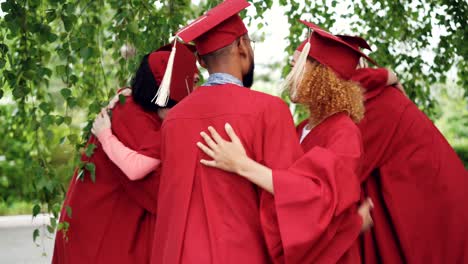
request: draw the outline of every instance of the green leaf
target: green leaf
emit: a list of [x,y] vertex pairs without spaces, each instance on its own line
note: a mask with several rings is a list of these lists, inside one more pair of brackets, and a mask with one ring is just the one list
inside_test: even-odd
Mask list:
[[[46,180],[46,184],[45,187],[49,193],[53,193],[55,185],[55,182],[52,180],[48,180],[47,182]],[[47,136],[47,138],[48,142],[52,142],[53,138],[53,132],[51,131],[50,130]]]
[[90,47],[85,47],[81,49],[80,52],[81,57],[86,60],[91,59],[89,58],[93,57],[93,49]]
[[89,121],[83,129],[83,131],[89,132],[90,131],[91,131],[93,125],[93,121],[91,120],[89,120]]
[[54,227],[50,226],[52,225],[47,225],[47,229],[50,234],[53,234],[55,231]]
[[101,108],[101,106],[99,102],[95,101],[91,103],[89,107],[89,112],[93,113],[97,113],[100,112]]
[[120,94],[119,95],[119,101],[120,105],[124,105],[126,101],[126,97],[124,95]]
[[43,102],[41,103],[40,103],[39,107],[43,112],[47,114],[50,113],[51,109],[51,108],[50,104],[46,103],[47,102]]
[[65,116],[64,119],[64,123],[68,125],[70,125],[72,122],[72,118],[69,116]]
[[49,127],[53,122],[54,124],[54,117],[50,115],[46,115],[42,117],[41,124],[45,128]]
[[71,95],[72,92],[71,91],[69,88],[62,88],[60,92],[63,98],[68,99]]
[[57,35],[53,33],[49,33],[48,36],[47,40],[51,43],[56,41],[58,39],[58,35]]
[[57,231],[61,231],[63,234],[66,240],[69,238],[66,235],[66,234],[68,230],[70,225],[69,222],[65,221],[61,222],[59,222],[57,226]]
[[0,69],[3,69],[6,64],[6,61],[4,59],[0,58]]
[[35,229],[33,232],[33,240],[35,243],[40,234],[39,229]]
[[76,5],[77,4],[67,3],[63,5],[63,8],[65,12],[71,14],[75,11]]
[[0,53],[5,54],[7,53],[9,49],[8,50],[8,46],[2,43],[0,43]]
[[70,142],[70,143],[75,144],[78,142],[78,136],[74,134],[71,134],[67,136],[67,137]]
[[68,96],[67,101],[68,106],[72,108],[76,106],[78,103],[77,99],[73,97],[69,97]]
[[61,204],[57,203],[55,203],[52,208],[52,211],[55,218],[58,218],[58,214],[60,213],[61,208]]
[[43,75],[48,76],[50,78],[52,75],[52,71],[50,69],[46,68],[42,68],[43,72]]
[[86,149],[85,151],[85,155],[88,157],[91,157],[93,155],[94,151],[97,147],[95,144],[89,144]]
[[72,20],[74,20],[72,16],[70,16],[62,15],[61,18],[63,22],[65,30],[65,31],[69,32],[72,29],[74,21]]
[[72,74],[73,75],[69,76],[69,82],[72,84],[76,84],[78,82],[78,78],[77,76]]
[[85,167],[88,172],[90,172],[90,176],[93,183],[95,183],[96,179],[95,170],[95,164],[90,162],[88,163],[86,163]]
[[57,75],[62,76],[66,75],[66,71],[67,69],[66,65],[59,65],[57,66],[56,67],[56,71]]
[[10,2],[12,1],[5,1],[7,2],[3,2],[1,5],[1,10],[6,13],[10,13],[10,12],[13,7],[12,3]]
[[58,220],[54,212],[54,217],[52,217],[50,218],[50,222],[52,227],[55,228],[57,227],[57,224]]
[[40,205],[36,204],[33,206],[32,215],[33,213],[33,218],[35,217],[40,213],[41,209]]
[[25,96],[25,92],[23,88],[19,87],[15,87],[17,88],[13,89],[12,94],[15,99],[23,98]]
[[56,123],[56,125],[60,125],[64,122],[65,118],[62,116],[57,116],[55,121]]
[[67,205],[65,208],[66,208],[66,212],[68,217],[71,218],[72,218],[72,208],[71,207]]
[[2,89],[0,89],[0,99],[3,97],[4,93]]
[[46,20],[49,22],[53,21],[57,16],[55,10],[53,9],[50,9],[46,10]]
[[132,22],[128,25],[128,30],[131,32],[136,34],[139,33],[139,28],[137,22],[134,21]]

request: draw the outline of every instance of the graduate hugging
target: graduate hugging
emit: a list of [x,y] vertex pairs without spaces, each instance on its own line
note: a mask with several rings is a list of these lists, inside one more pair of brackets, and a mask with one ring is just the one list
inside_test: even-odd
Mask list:
[[[150,261],[157,207],[157,192],[159,183],[160,145],[160,128],[167,111],[178,102],[192,92],[194,75],[196,71],[195,56],[189,48],[182,44],[176,42],[178,52],[173,64],[178,68],[171,86],[171,96],[167,106],[163,108],[150,102],[157,93],[167,66],[173,44],[161,48],[143,57],[140,65],[134,76],[130,90],[122,90],[121,93],[128,95],[124,104],[120,106],[118,96],[112,100],[110,106],[115,108],[112,112],[112,123],[105,108],[99,115],[92,130],[95,135],[89,139],[88,144],[96,144],[97,148],[91,158],[82,155],[83,162],[93,162],[96,167],[96,178],[94,183],[87,172],[81,179],[77,171],[73,177],[67,193],[61,215],[61,222],[66,221],[71,225],[67,234],[57,232],[52,263],[146,263]],[[65,212],[66,205],[73,209],[73,216],[69,217]]]
[[[364,39],[354,36],[334,35],[308,21],[299,21],[309,33],[294,54],[291,72],[281,86],[288,91],[291,101],[308,107],[310,116],[296,127],[287,104],[280,98],[251,90],[254,79],[254,53],[248,31],[239,14],[251,4],[244,0],[226,0],[177,32],[174,42],[144,57],[130,88],[120,90],[128,98],[122,106],[116,96],[96,118],[89,143],[98,145],[90,159],[84,155],[82,161],[96,164],[96,183],[87,175],[75,174],[67,194],[60,220],[70,222],[70,229],[66,237],[59,233],[56,240],[53,263],[249,264],[408,263],[468,263],[468,249],[468,199],[464,192],[468,187],[468,174],[454,152],[430,121],[406,96],[394,73],[383,68],[368,68],[363,65],[377,63],[360,50],[371,48]],[[198,77],[196,61],[210,73],[205,83],[195,89],[193,79]],[[65,215],[66,206],[73,207],[73,219]]]
[[349,80],[362,56],[374,62],[353,46],[340,38],[332,35],[313,24],[305,21],[299,21],[313,30],[313,34],[298,47],[299,52],[293,60],[293,68],[286,80],[285,86],[289,91],[291,101],[307,106],[310,111],[310,117],[298,126],[297,131],[305,155],[286,170],[273,170],[249,158],[239,138],[230,124],[226,124],[225,130],[231,141],[224,140],[213,127],[208,127],[211,137],[203,131],[202,136],[207,145],[200,142],[196,143],[212,160],[200,160],[205,165],[236,173],[274,195],[278,232],[266,237],[273,243],[281,243],[284,251],[284,259],[277,262],[296,263],[360,263],[360,255],[358,247],[358,237],[361,231],[367,230],[373,222],[368,211],[373,206],[370,200],[365,201],[356,214],[356,205],[360,197],[359,175],[361,167],[363,149],[360,131],[356,124],[364,117],[364,101],[363,92],[359,85]]

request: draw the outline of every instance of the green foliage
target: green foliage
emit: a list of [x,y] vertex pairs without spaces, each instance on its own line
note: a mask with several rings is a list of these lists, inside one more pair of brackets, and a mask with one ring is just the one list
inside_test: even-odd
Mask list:
[[437,111],[439,115],[435,123],[447,139],[464,163],[466,168],[468,168],[468,103],[463,96],[463,91],[453,83],[443,87],[437,87],[436,94],[436,98],[438,103],[438,107]]
[[[56,222],[65,188],[64,184],[72,174],[72,169],[81,164],[75,154],[84,150],[87,156],[91,156],[96,146],[92,144],[83,149],[91,123],[81,129],[82,122],[93,118],[117,87],[126,85],[141,56],[167,42],[169,37],[190,18],[195,17],[189,0],[166,1],[162,7],[158,7],[152,2],[137,0],[127,1],[105,0],[91,1],[66,0],[23,1],[7,0],[0,6],[5,15],[0,20],[0,97],[7,98],[7,103],[0,106],[0,117],[1,149],[5,150],[0,161],[0,198],[6,203],[16,200],[25,200],[35,203],[32,210],[34,217],[41,212],[56,215],[47,230],[51,231],[58,226]],[[122,58],[120,48],[125,45],[133,45],[137,51],[135,58],[128,60]],[[87,162],[83,168],[90,172],[90,177],[95,181],[95,165]],[[67,223],[61,223],[60,228],[67,228]],[[38,229],[34,234],[34,239],[40,234]]]
[[66,212],[68,217],[71,218],[72,218],[72,208],[71,207],[67,205],[66,208]]
[[35,243],[38,237],[39,237],[40,233],[39,229],[36,228],[33,232],[33,240]]
[[463,162],[465,166],[465,167],[468,171],[468,140],[467,140],[463,142],[465,143],[457,143],[453,145],[454,149],[457,153],[460,158]]
[[[455,144],[457,140],[468,139],[468,102],[463,97],[460,89],[455,89],[457,87],[449,86],[447,87],[439,88],[437,95],[436,95],[439,106],[438,111],[440,114],[436,122],[437,126],[440,127],[444,135],[452,141],[451,143]],[[453,90],[449,94],[448,89]]]
[[[333,0],[329,1],[304,1],[280,0],[280,4],[289,7],[286,13],[291,25],[289,39],[291,44],[286,50],[291,55],[300,42],[304,39],[305,27],[296,20],[300,18],[310,20],[326,29],[330,29],[335,26],[339,14],[348,22],[354,33],[337,28],[332,33],[345,33],[364,36],[373,47],[375,51],[371,55],[380,65],[394,69],[398,74],[409,95],[418,105],[423,110],[430,115],[434,115],[435,103],[430,94],[430,86],[436,83],[445,83],[447,72],[454,66],[457,70],[459,80],[457,84],[465,90],[465,96],[468,96],[468,65],[466,61],[468,57],[468,49],[466,43],[466,37],[468,33],[468,3],[464,1],[441,0],[437,1],[430,0],[424,1],[362,0],[342,2]],[[431,39],[435,37],[433,32],[440,32],[440,40],[435,47],[431,47]],[[433,60],[423,55],[432,52],[436,53]],[[284,73],[289,72],[289,67],[285,67]]]
[[11,202],[0,202],[0,216],[9,215],[23,215],[30,214],[31,212],[31,208],[33,207],[31,203],[22,201],[13,201]]

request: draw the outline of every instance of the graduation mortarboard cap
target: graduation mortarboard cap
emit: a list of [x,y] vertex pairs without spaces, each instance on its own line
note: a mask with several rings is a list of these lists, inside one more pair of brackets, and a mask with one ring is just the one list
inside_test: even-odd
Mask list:
[[193,53],[187,45],[176,42],[175,43],[164,46],[155,51],[150,54],[148,60],[150,68],[156,81],[160,84],[162,83],[167,67],[171,53],[172,46],[176,45],[177,52],[174,58],[174,66],[177,70],[171,75],[170,90],[170,99],[178,102],[191,93],[193,89],[193,80],[194,74],[197,70],[196,63],[196,59]]
[[[227,46],[232,43],[241,36],[248,32],[238,13],[250,5],[246,0],[226,0],[210,10],[185,27],[178,31],[175,36],[176,40],[180,39],[187,43],[194,41],[198,55],[205,55],[213,52]],[[167,69],[160,88],[155,98],[155,103],[160,106],[165,106],[169,98],[170,91],[169,87],[171,81],[172,71],[178,71],[173,63],[173,59],[176,49],[174,45],[170,56]]]
[[370,50],[372,50],[369,44],[368,44],[366,40],[358,36],[340,35],[335,35],[338,37],[349,44],[356,48],[360,48]]
[[193,41],[195,43],[197,51],[200,55],[205,55],[227,46],[233,42],[238,38],[248,32],[238,13],[250,5],[246,0],[226,0],[210,10],[200,17],[176,33],[176,35],[185,42],[189,42]]
[[372,59],[360,51],[358,46],[363,45],[362,41],[357,40],[357,38],[353,37],[354,42],[350,43],[337,36],[335,36],[312,23],[300,20],[300,22],[309,27],[313,32],[309,38],[298,47],[297,51],[303,51],[307,45],[308,56],[329,67],[334,71],[342,78],[348,80],[350,79],[358,64],[361,57],[363,57],[372,63],[377,65]]

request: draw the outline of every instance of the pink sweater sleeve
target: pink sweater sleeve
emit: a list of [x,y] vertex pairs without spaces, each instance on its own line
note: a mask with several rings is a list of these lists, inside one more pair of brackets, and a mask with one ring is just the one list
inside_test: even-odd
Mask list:
[[118,138],[113,135],[111,129],[109,128],[102,131],[97,137],[101,143],[104,151],[112,162],[122,170],[130,180],[138,180],[143,178],[152,171],[153,171],[160,165],[160,160],[143,155],[125,146]]

